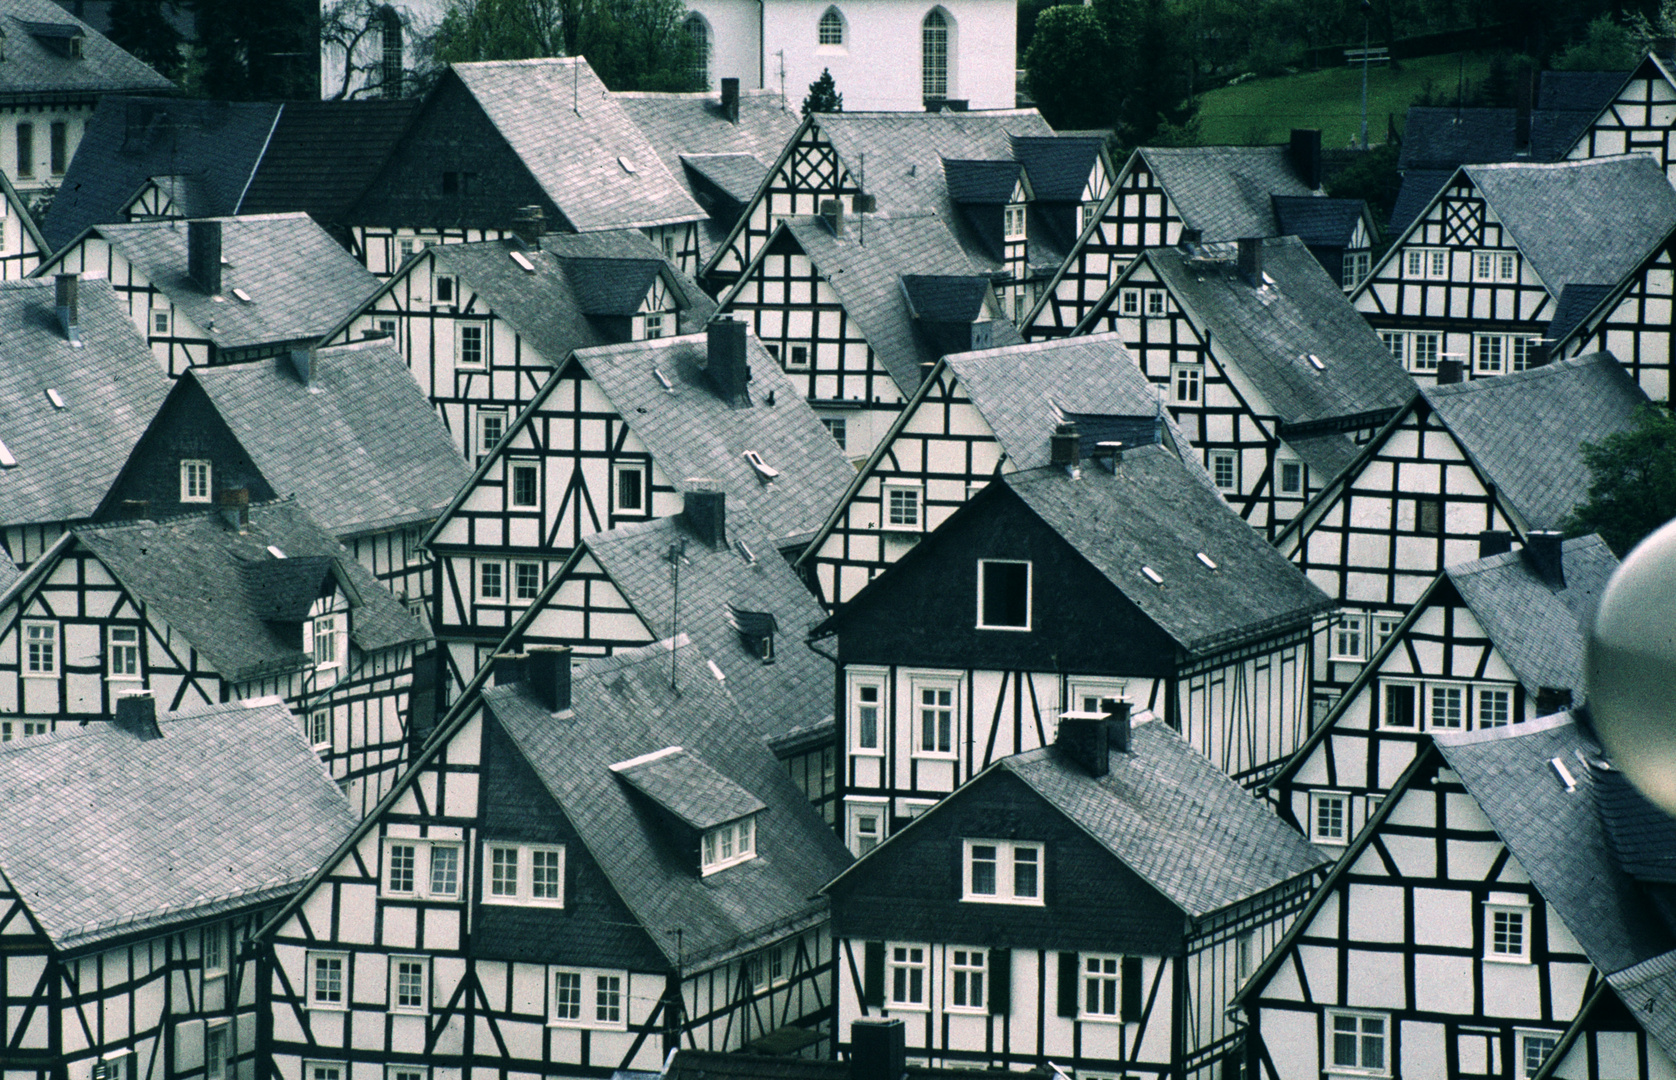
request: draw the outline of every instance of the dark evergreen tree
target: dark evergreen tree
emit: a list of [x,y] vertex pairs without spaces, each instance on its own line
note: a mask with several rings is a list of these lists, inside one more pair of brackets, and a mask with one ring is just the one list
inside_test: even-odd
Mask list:
[[1032,40],[1023,57],[1030,95],[1045,118],[1057,128],[1080,129],[1110,127],[1115,119],[1114,89],[1117,85],[1118,69],[1104,24],[1094,8],[1065,4],[1042,11],[1036,22]]
[[1573,536],[1597,532],[1621,559],[1635,544],[1676,515],[1676,419],[1665,406],[1644,405],[1637,415],[1634,429],[1606,436],[1599,444],[1583,443],[1583,455],[1592,475],[1588,499],[1571,513],[1564,526],[1566,534]]
[[165,15],[165,0],[114,0],[109,10],[110,25],[107,35],[113,42],[166,77],[175,80],[179,79],[183,63],[181,48],[183,37]]
[[809,85],[809,93],[803,101],[801,109],[802,115],[807,116],[812,112],[823,113],[841,112],[843,108],[843,95],[836,91],[835,82],[829,68],[825,68],[821,77]]
[[234,100],[317,100],[320,95],[320,10],[317,0],[189,0],[196,16],[203,66],[200,91],[205,97]]
[[687,10],[680,0],[452,0],[434,38],[434,58],[444,63],[573,55],[582,55],[611,90],[684,91],[703,89],[704,57],[699,55],[700,43],[686,28]]

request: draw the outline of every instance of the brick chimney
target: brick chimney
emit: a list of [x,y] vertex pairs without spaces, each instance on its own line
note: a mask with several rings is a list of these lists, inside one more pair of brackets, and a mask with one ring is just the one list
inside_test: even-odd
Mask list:
[[112,725],[142,741],[156,740],[163,737],[157,722],[155,701],[151,691],[128,691],[118,698],[112,718]]
[[842,237],[844,233],[844,211],[841,199],[822,199],[819,204],[819,214],[821,218],[835,237]]
[[1237,245],[1237,269],[1241,276],[1253,287],[1261,287],[1263,283],[1262,257],[1262,238],[1238,238]]
[[213,295],[222,292],[222,223],[217,220],[195,220],[187,222],[188,272],[191,278],[206,292]]
[[1439,358],[1436,379],[1438,385],[1450,385],[1462,382],[1463,376],[1463,367],[1460,358]]
[[515,209],[512,216],[512,231],[528,250],[540,250],[542,237],[544,233],[545,221],[542,209],[538,206],[526,206]]
[[527,666],[528,654],[519,652],[512,653],[495,653],[491,659],[493,685],[498,686],[512,685],[525,681],[527,677]]
[[905,1028],[903,1019],[863,1018],[852,1022],[849,1061],[850,1080],[901,1080],[906,1071]]
[[571,649],[567,646],[534,646],[529,649],[525,663],[530,689],[537,701],[551,713],[562,713],[571,709]]
[[731,123],[738,124],[740,111],[740,80],[735,77],[725,77],[720,80],[720,102],[723,113]]
[[1059,717],[1055,743],[1062,754],[1095,778],[1105,776],[1109,770],[1110,730],[1107,715],[1103,713],[1081,713],[1067,711]]
[[1080,436],[1075,422],[1059,422],[1050,438],[1050,464],[1072,468],[1080,465],[1081,455]]
[[722,317],[714,320],[707,326],[707,372],[712,385],[721,397],[734,407],[747,407],[751,404],[747,386],[751,376],[747,360],[747,329],[743,321]]
[[726,519],[725,492],[721,490],[702,488],[688,491],[683,498],[683,514],[689,526],[703,543],[713,550],[722,550],[726,545]]
[[1505,553],[1512,549],[1512,534],[1505,530],[1484,530],[1479,535],[1479,548],[1478,557],[1481,559]]
[[1100,707],[1105,716],[1108,730],[1108,745],[1110,749],[1126,753],[1130,753],[1131,717],[1131,703],[1117,699],[1103,698],[1100,702]]

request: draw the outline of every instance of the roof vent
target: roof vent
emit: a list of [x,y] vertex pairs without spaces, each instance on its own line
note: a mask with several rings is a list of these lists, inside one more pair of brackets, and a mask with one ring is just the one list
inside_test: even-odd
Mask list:
[[1140,572],[1150,581],[1156,585],[1163,586],[1164,580],[1158,572],[1149,566],[1144,565],[1140,568]]
[[777,478],[780,474],[778,470],[770,466],[765,462],[757,451],[748,450],[742,455],[760,479],[766,482],[770,482]]
[[752,611],[730,604],[726,607],[728,624],[737,631],[745,648],[765,664],[773,664],[775,660],[775,637],[777,630],[777,621],[773,613]]
[[1574,791],[1577,785],[1577,781],[1561,757],[1550,758],[1549,764],[1568,792]]
[[509,253],[510,257],[521,269],[527,273],[534,273],[535,269],[534,265],[524,253],[519,251],[513,251]]
[[624,173],[631,175],[637,175],[637,169],[633,163],[626,156],[618,156],[617,160]]
[[1318,355],[1310,352],[1306,357],[1309,364],[1317,370],[1325,370],[1325,365]]
[[65,402],[57,390],[53,388],[49,388],[45,390],[45,395],[55,410],[62,410],[66,408]]
[[251,303],[252,301],[250,296],[244,289],[235,286],[231,291],[235,298],[244,303]]
[[17,466],[18,462],[16,458],[4,442],[0,439],[0,468],[13,468]]
[[1204,566],[1213,571],[1218,569],[1218,564],[1205,553],[1201,551],[1196,553],[1196,557]]

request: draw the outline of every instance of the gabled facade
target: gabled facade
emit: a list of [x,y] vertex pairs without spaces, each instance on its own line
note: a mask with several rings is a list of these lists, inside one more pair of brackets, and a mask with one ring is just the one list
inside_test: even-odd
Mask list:
[[1444,568],[1478,558],[1481,533],[1506,532],[1522,545],[1533,532],[1554,530],[1587,495],[1590,477],[1579,446],[1632,427],[1634,411],[1646,398],[1609,354],[1594,354],[1491,380],[1426,387],[1365,446],[1354,462],[1277,535],[1275,546],[1341,606],[1328,646],[1319,652],[1315,682],[1326,707],[1356,678],[1371,652],[1385,642],[1403,616]]
[[46,243],[31,214],[25,201],[4,174],[0,172],[0,281],[18,280],[29,276],[49,252]]
[[441,416],[459,452],[473,465],[494,449],[510,422],[544,385],[557,364],[573,349],[696,332],[715,308],[648,240],[633,231],[541,236],[537,230],[526,242],[516,239],[419,247],[370,298],[323,336],[326,344],[346,343],[380,335],[391,338],[420,387]]
[[0,735],[39,733],[110,714],[126,691],[146,690],[169,709],[219,704],[241,698],[277,695],[298,715],[304,736],[362,813],[377,801],[406,757],[414,653],[427,638],[417,619],[291,502],[256,507],[103,527],[82,526],[65,535],[0,600],[0,713],[7,714]]
[[1615,288],[1590,292],[1579,290],[1574,304],[1562,304],[1548,330],[1552,356],[1569,357],[1610,350],[1653,402],[1670,402],[1673,347],[1672,321],[1665,314],[1676,301],[1676,230],[1671,231]]
[[724,490],[728,504],[767,526],[773,552],[802,546],[855,473],[794,387],[740,323],[721,319],[707,333],[580,350],[563,359],[423,541],[436,559],[431,623],[446,648],[453,685],[464,685],[579,542],[593,533],[680,513],[690,491]]
[[796,565],[827,609],[836,609],[943,523],[996,476],[1049,464],[1053,434],[1065,423],[1074,424],[1080,447],[1090,453],[1100,441],[1116,439],[1128,449],[1161,441],[1177,453],[1190,452],[1158,408],[1155,395],[1115,335],[1091,335],[1072,341],[1023,345],[947,355],[937,361],[831,511]]
[[[1266,786],[1281,814],[1326,850],[1343,850],[1435,733],[1482,730],[1527,722],[1584,699],[1583,631],[1617,561],[1597,535],[1561,542],[1557,533],[1534,533],[1520,552],[1505,551],[1451,567],[1440,574],[1372,653],[1367,665],[1293,758]],[[1510,543],[1506,534],[1487,534],[1483,547],[1493,551]]]
[[1636,155],[1549,164],[1517,163],[1462,166],[1390,248],[1351,299],[1396,357],[1421,382],[1441,381],[1440,372],[1457,370],[1468,379],[1524,371],[1543,357],[1544,335],[1563,308],[1611,290],[1636,269],[1676,222],[1676,192],[1649,158]]
[[501,658],[497,685],[461,702],[396,789],[261,933],[275,1071],[320,1080],[323,1071],[411,1070],[507,1077],[560,1069],[568,1075],[605,1078],[618,1069],[656,1070],[677,1046],[736,1051],[770,1035],[797,1047],[831,1036],[833,967],[826,904],[814,892],[849,859],[685,636],[573,666],[567,649]]
[[1355,457],[1357,445],[1365,443],[1414,395],[1415,387],[1299,239],[1286,237],[1207,247],[1156,248],[1142,253],[1102,295],[1075,332],[1115,332],[1184,432],[1216,487],[1247,522],[1270,538]]
[[304,212],[284,214],[102,225],[91,228],[43,264],[37,274],[74,273],[107,278],[165,370],[176,377],[189,367],[225,364],[276,356],[311,345],[376,291],[379,283]]
[[253,932],[348,833],[355,821],[348,804],[299,736],[295,717],[276,699],[237,702],[159,716],[149,696],[123,699],[116,716],[0,747],[7,827],[0,841],[0,1032],[7,1074],[20,1080],[251,1080],[268,1072],[261,1038],[266,994],[247,946]]
[[935,1065],[969,1068],[1048,1068],[1144,1077],[1218,1078],[1243,1058],[1243,1034],[1225,1011],[1234,992],[1257,960],[1282,937],[1305,902],[1325,859],[1157,719],[1131,726],[1126,708],[1118,716],[1068,715],[1057,724],[1057,744],[999,760],[828,885],[838,949],[838,1030],[861,1032],[864,1020],[900,1019],[908,1053]]
[[841,833],[859,855],[999,759],[1046,745],[1061,713],[1094,711],[1109,698],[1158,717],[1226,774],[1246,784],[1259,783],[1280,766],[1307,734],[1311,623],[1330,603],[1233,514],[1206,484],[1162,446],[1144,446],[1123,454],[1116,473],[1089,461],[1074,475],[1060,465],[1000,476],[812,633],[812,640],[836,635],[838,723],[844,805]]
[[[1651,891],[1665,889],[1623,857],[1624,824],[1636,844],[1668,851],[1672,840],[1670,819],[1654,810],[1602,758],[1591,736],[1565,713],[1503,729],[1437,735],[1401,778],[1282,941],[1239,993],[1250,1031],[1248,1071],[1261,1078],[1334,1076],[1577,1077],[1664,1077],[1672,1069],[1666,1052],[1640,1032],[1637,1018],[1601,999],[1609,976],[1667,954],[1676,940]],[[1581,1049],[1562,1073],[1554,1059],[1562,1042]]]
[[1630,153],[1649,155],[1668,175],[1676,176],[1676,143],[1672,140],[1676,129],[1676,82],[1665,59],[1650,53],[1634,69],[1588,127],[1578,137],[1565,156],[1573,161]]

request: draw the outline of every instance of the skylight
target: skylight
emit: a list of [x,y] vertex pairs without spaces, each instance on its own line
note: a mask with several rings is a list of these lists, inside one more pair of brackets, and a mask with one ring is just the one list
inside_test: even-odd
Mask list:
[[1577,785],[1575,778],[1561,758],[1555,757],[1548,762],[1561,781],[1568,792],[1575,790]]
[[673,392],[674,388],[668,377],[658,368],[654,366],[653,374],[656,379],[664,389],[669,392]]
[[536,270],[533,264],[524,253],[517,251],[509,252],[510,257],[520,268],[529,273],[533,273]]
[[619,156],[617,159],[620,166],[625,173],[632,175],[637,174],[637,170],[633,162],[623,156]]
[[232,289],[233,295],[242,302],[247,303],[252,302],[249,294],[241,288],[236,287]]
[[757,451],[744,451],[744,457],[761,479],[770,481],[780,476],[779,471],[765,463]]
[[286,552],[274,545],[268,545],[267,550],[275,559],[283,559],[287,558]]
[[750,547],[742,540],[735,540],[735,545],[736,549],[742,558],[749,564],[755,565],[756,559]]
[[1325,366],[1323,361],[1315,353],[1311,353],[1307,355],[1308,362],[1317,370],[1324,370]]
[[712,660],[707,660],[706,662],[714,678],[719,682],[725,681],[726,677],[718,665]]
[[1142,565],[1141,569],[1141,573],[1149,580],[1158,585],[1162,585],[1165,581],[1159,573],[1149,566]]
[[1205,566],[1209,569],[1214,571],[1218,569],[1217,564],[1205,553],[1201,551],[1196,554],[1197,559]]
[[7,468],[17,467],[18,461],[3,441],[0,441],[0,467]]
[[49,401],[55,409],[62,410],[66,408],[65,402],[57,390],[53,388],[49,388],[45,390],[45,394]]

